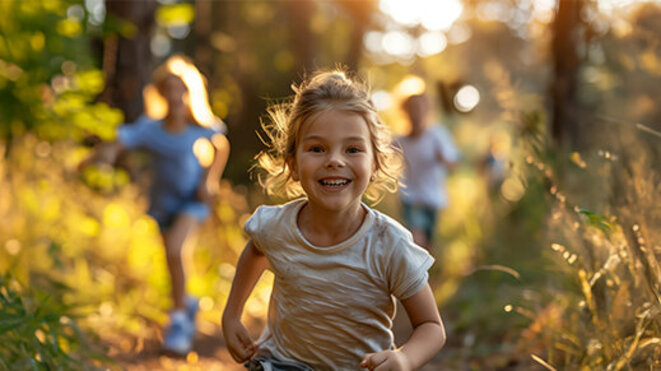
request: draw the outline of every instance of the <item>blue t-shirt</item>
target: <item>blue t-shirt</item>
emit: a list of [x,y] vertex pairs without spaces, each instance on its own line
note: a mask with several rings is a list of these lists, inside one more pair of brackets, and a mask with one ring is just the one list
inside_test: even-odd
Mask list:
[[186,129],[179,133],[171,133],[165,130],[163,120],[155,120],[142,116],[133,124],[120,126],[118,133],[118,140],[126,149],[141,149],[147,151],[152,157],[151,165],[154,177],[150,194],[150,215],[155,210],[167,212],[175,212],[182,206],[177,206],[187,201],[195,200],[197,188],[203,173],[203,169],[193,151],[193,145],[200,138],[210,139],[213,135],[224,132],[224,127],[206,128],[193,124],[188,125]]

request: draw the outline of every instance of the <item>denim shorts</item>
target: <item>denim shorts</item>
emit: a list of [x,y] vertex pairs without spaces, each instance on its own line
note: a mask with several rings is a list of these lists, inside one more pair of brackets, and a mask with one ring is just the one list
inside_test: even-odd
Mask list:
[[431,241],[434,235],[438,216],[438,210],[434,208],[426,206],[403,203],[403,217],[407,227],[412,230],[422,230],[424,233],[428,241]]
[[160,203],[156,205],[152,204],[148,212],[148,214],[154,218],[158,224],[161,230],[166,230],[171,227],[177,217],[183,214],[187,214],[191,215],[199,222],[203,221],[210,215],[210,209],[207,204],[196,200],[185,200],[177,202]]

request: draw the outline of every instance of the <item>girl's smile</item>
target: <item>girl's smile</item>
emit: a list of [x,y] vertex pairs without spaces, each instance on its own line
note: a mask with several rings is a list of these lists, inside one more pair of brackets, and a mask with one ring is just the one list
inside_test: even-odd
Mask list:
[[329,191],[338,191],[342,189],[350,183],[351,181],[350,179],[338,178],[325,178],[318,181],[323,186]]

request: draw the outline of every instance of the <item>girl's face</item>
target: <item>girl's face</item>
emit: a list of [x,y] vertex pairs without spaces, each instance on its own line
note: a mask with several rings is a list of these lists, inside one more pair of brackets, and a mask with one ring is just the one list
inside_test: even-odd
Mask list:
[[425,96],[417,96],[410,98],[411,100],[406,111],[409,117],[411,126],[411,133],[415,135],[423,131],[426,119],[429,109],[427,100]]
[[352,112],[337,110],[327,110],[303,123],[299,130],[295,158],[289,161],[293,179],[299,181],[308,198],[310,206],[333,212],[355,210],[360,207],[361,197],[369,185],[370,179],[375,170],[374,154],[368,126],[362,116]]
[[163,83],[162,89],[162,93],[168,104],[169,114],[172,115],[181,115],[186,114],[188,108],[184,100],[184,96],[188,92],[185,83],[178,77],[170,74]]

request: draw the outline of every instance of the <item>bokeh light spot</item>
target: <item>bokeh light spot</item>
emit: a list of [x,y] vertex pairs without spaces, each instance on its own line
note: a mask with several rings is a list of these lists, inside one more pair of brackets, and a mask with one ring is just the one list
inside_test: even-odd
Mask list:
[[472,110],[476,107],[480,100],[480,95],[478,89],[471,85],[465,85],[459,89],[453,99],[455,107],[461,112],[468,112]]
[[382,46],[385,51],[389,54],[396,56],[406,57],[412,55],[414,50],[414,41],[412,37],[406,33],[401,31],[391,31],[386,33],[382,40]]
[[210,166],[212,164],[214,156],[214,150],[213,146],[209,140],[205,138],[198,138],[194,143],[193,148],[193,152],[201,166],[205,168]]
[[447,44],[447,40],[446,36],[442,33],[437,31],[433,31],[424,33],[418,38],[419,46],[418,54],[423,57],[428,56],[434,55],[442,52],[446,48]]
[[21,243],[16,239],[9,239],[5,244],[5,248],[10,255],[14,256],[18,254],[20,252],[21,248]]
[[372,93],[372,100],[377,111],[382,111],[388,109],[392,104],[392,99],[389,93],[383,90],[379,90]]
[[408,75],[399,83],[396,89],[399,96],[404,97],[421,94],[426,90],[426,83],[421,77],[413,75]]

